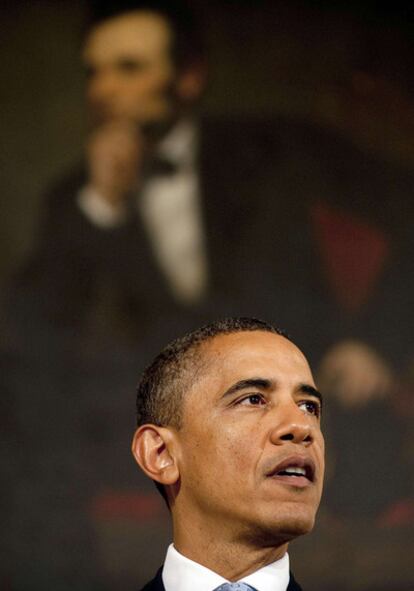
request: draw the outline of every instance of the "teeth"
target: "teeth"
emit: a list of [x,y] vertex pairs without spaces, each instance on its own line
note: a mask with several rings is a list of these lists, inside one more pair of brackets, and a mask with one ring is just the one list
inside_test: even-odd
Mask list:
[[300,467],[289,467],[282,471],[285,473],[289,474],[293,474],[302,476],[306,476],[306,472],[304,468]]

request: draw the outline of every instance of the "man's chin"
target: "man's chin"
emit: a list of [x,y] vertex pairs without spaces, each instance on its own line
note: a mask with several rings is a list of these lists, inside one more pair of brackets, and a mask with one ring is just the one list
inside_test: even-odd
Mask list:
[[243,537],[250,542],[257,546],[270,547],[274,547],[281,546],[290,542],[295,539],[308,533],[312,530],[315,522],[315,515],[305,511],[292,513],[273,515],[269,518],[256,521],[254,525],[248,526],[247,531]]
[[308,533],[313,529],[315,521],[315,516],[303,515],[299,514],[292,516],[287,517],[286,519],[282,520],[276,525],[275,524],[275,529],[287,539],[291,540],[297,537],[304,535]]
[[272,515],[271,518],[264,520],[258,527],[251,537],[257,540],[260,539],[263,545],[278,545],[289,542],[298,537],[307,534],[313,529],[315,521],[315,513],[306,508],[300,508],[296,507],[296,510],[287,511],[282,513],[280,512],[276,515]]

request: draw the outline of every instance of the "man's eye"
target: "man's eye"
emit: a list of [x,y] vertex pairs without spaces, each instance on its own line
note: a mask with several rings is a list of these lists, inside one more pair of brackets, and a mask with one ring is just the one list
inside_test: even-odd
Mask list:
[[306,413],[319,417],[321,413],[321,408],[319,403],[315,401],[309,400],[304,400],[299,403],[299,407],[303,409]]
[[261,394],[251,394],[247,396],[238,401],[238,405],[239,404],[246,406],[260,406],[265,404],[265,400]]
[[119,71],[126,74],[133,74],[142,72],[146,70],[148,66],[145,62],[131,59],[123,59],[118,62],[117,66]]

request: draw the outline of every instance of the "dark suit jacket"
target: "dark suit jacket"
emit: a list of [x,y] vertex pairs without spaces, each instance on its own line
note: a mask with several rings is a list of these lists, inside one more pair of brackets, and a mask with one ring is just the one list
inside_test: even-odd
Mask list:
[[[162,580],[162,568],[157,573],[155,577],[143,587],[141,591],[165,591],[165,589]],[[302,591],[301,588],[295,580],[292,573],[290,573],[290,581],[288,586],[287,591]]]

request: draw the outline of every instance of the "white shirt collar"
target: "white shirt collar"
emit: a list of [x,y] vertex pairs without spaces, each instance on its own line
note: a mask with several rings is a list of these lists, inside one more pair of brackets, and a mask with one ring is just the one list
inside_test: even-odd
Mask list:
[[198,130],[196,125],[193,120],[184,119],[177,122],[164,138],[158,144],[157,152],[159,156],[180,166],[193,166],[198,144]]
[[[228,581],[216,573],[201,565],[187,558],[178,552],[171,543],[168,549],[163,569],[162,576],[163,581],[166,591],[200,591],[212,591],[220,585]],[[286,591],[289,583],[289,557],[287,552],[282,558],[271,564],[264,567],[240,580],[250,585],[259,591]]]

